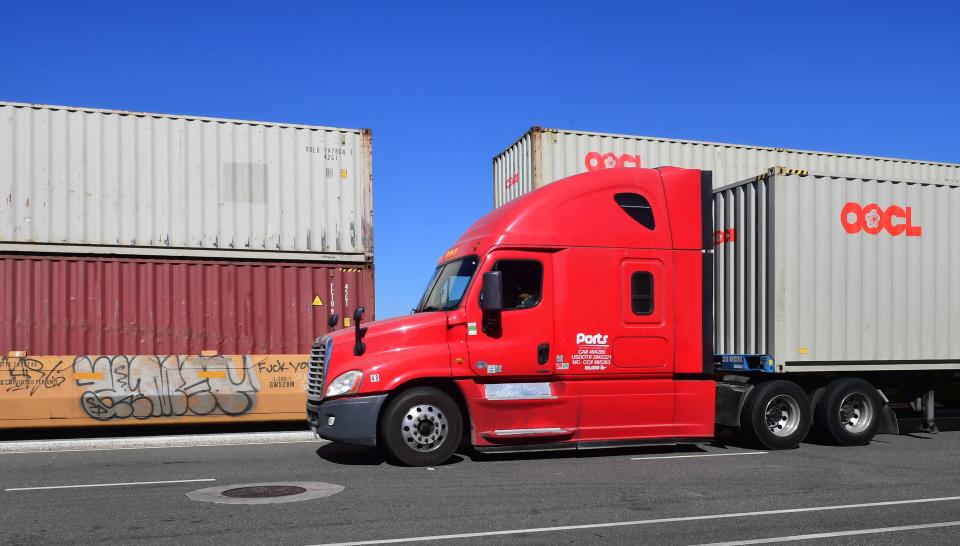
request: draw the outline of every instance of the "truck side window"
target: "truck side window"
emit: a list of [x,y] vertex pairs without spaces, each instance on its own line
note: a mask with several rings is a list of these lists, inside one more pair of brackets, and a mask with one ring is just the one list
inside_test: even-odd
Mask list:
[[639,271],[631,274],[631,304],[633,313],[639,315],[649,315],[653,313],[654,307],[654,281],[651,272]]
[[655,229],[655,223],[652,209],[647,199],[641,195],[633,193],[618,193],[613,196],[618,205],[632,218],[645,227],[651,230]]
[[503,310],[527,309],[537,306],[542,299],[542,287],[543,267],[540,262],[531,260],[501,260],[496,263],[492,270],[502,272],[502,286]]

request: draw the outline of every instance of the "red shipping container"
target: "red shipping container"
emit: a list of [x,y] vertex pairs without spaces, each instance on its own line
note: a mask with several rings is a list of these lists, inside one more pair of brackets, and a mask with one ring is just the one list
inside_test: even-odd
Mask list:
[[213,260],[22,255],[3,255],[0,260],[0,354],[23,350],[32,355],[129,354],[199,354],[203,351],[215,351],[219,354],[287,354],[308,353],[314,338],[328,332],[327,316],[334,312],[339,313],[341,327],[357,306],[367,307],[364,321],[374,320],[373,264]]

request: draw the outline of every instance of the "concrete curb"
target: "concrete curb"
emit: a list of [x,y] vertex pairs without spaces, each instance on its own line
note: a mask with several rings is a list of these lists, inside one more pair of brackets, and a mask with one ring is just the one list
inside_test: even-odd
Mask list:
[[329,442],[318,439],[310,431],[286,431],[280,432],[227,433],[217,434],[179,435],[132,437],[71,439],[61,440],[37,440],[0,442],[0,454],[84,451],[130,449],[148,449],[237,445],[250,445],[288,443],[315,443],[319,446]]

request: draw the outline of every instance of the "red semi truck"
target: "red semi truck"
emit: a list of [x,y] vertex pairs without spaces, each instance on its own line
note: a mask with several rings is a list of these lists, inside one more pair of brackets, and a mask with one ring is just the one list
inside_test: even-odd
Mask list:
[[[889,413],[879,377],[872,382],[870,373],[850,373],[849,361],[835,368],[822,363],[815,373],[783,375],[790,358],[767,354],[715,355],[715,289],[715,241],[718,230],[714,224],[714,193],[709,172],[667,167],[656,169],[611,169],[578,175],[553,183],[509,203],[477,220],[442,257],[413,315],[360,325],[362,308],[355,313],[354,326],[317,339],[312,349],[308,377],[307,417],[311,428],[323,439],[382,448],[407,465],[434,465],[447,460],[465,441],[480,451],[575,449],[711,441],[719,424],[737,429],[759,447],[773,449],[795,447],[807,434],[813,422],[833,441],[846,445],[868,443]],[[932,393],[917,404],[932,408]],[[930,390],[919,383],[909,396]],[[902,383],[892,370],[887,380]]]

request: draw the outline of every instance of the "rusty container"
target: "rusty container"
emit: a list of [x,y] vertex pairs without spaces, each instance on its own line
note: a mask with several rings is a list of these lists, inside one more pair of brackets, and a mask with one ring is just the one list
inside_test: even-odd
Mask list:
[[329,331],[328,315],[338,313],[338,328],[346,326],[356,306],[367,308],[364,320],[373,320],[373,264],[100,257],[9,254],[0,258],[0,428],[111,424],[151,424],[249,420],[304,420],[306,359],[314,338]]

